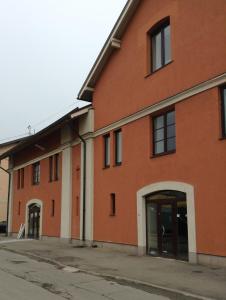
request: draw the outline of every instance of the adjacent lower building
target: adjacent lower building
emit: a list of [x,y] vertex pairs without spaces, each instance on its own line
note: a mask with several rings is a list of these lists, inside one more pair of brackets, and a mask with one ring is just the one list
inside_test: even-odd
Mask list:
[[126,5],[80,91],[78,98],[91,103],[87,107],[73,111],[30,138],[21,145],[4,154],[0,158],[10,157],[10,169],[13,180],[9,212],[9,232],[17,233],[21,224],[25,224],[25,235],[36,238],[53,237],[114,248],[142,255],[159,256],[215,265],[226,265],[226,174],[226,107],[225,14],[226,4],[224,0],[213,1],[129,0]]

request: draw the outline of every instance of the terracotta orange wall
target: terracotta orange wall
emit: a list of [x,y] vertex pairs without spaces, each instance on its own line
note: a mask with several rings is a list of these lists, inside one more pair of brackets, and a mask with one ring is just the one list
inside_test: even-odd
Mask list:
[[72,149],[72,231],[71,229],[73,239],[79,239],[80,237],[80,200],[81,202],[80,195],[81,174],[81,163],[80,165],[81,159],[81,146],[80,144],[75,146]]
[[[208,253],[216,255],[226,255],[226,237],[225,233],[226,223],[226,204],[225,197],[226,193],[225,174],[226,158],[225,154],[226,148],[226,140],[220,140],[220,106],[218,89],[214,88],[180,103],[176,104],[176,153],[159,157],[152,158],[152,148],[151,144],[152,138],[150,117],[148,116],[122,127],[123,145],[123,164],[118,167],[113,167],[113,155],[111,159],[111,167],[103,170],[103,137],[99,136],[95,140],[95,191],[94,214],[94,240],[136,245],[137,243],[136,193],[141,188],[152,183],[163,181],[180,181],[193,185],[195,189],[195,196],[197,243],[198,253]],[[110,193],[116,193],[116,217],[110,217]],[[110,152],[113,153],[113,143]]]
[[[26,203],[30,200],[34,199],[38,199],[43,201],[43,224],[42,235],[47,236],[53,236],[58,237],[60,236],[61,208],[61,189],[62,181],[61,183],[62,165],[62,156],[60,152],[59,159],[59,181],[49,182],[49,158],[44,159],[40,161],[41,176],[40,185],[32,185],[32,165],[26,166],[24,169],[24,188],[17,190],[17,173],[18,172],[14,171],[13,191],[14,195],[13,204],[13,232],[18,232],[21,223],[25,223],[25,219]],[[55,200],[55,216],[53,217],[51,216],[52,208],[52,200]],[[21,212],[18,216],[18,209],[19,201],[21,201]]]
[[[60,130],[58,130],[54,132],[45,137],[41,138],[38,142],[36,142],[32,145],[27,147],[21,151],[14,155],[14,166],[17,166],[26,162],[30,160],[34,159],[47,153],[54,150],[55,149],[60,146],[61,138],[61,134]],[[44,147],[44,151],[35,146],[35,144]]]
[[[115,50],[103,72],[95,88],[93,105],[95,109],[95,128],[97,129],[105,126],[125,116],[135,112],[143,108],[166,98],[225,72],[226,68],[226,62],[225,58],[226,54],[225,46],[226,34],[226,21],[225,17],[226,5],[226,0],[191,0],[187,1],[183,0],[143,0],[122,39],[121,50]],[[148,44],[147,33],[152,26],[159,21],[170,15],[172,48],[172,58],[173,62],[148,77]]]

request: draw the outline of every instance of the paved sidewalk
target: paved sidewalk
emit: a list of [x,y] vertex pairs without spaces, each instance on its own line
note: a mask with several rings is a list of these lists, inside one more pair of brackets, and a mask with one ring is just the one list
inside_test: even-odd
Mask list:
[[125,279],[133,282],[160,287],[168,290],[177,291],[186,295],[191,295],[200,296],[200,299],[226,299],[226,269],[194,265],[184,262],[174,260],[148,257],[138,257],[117,251],[113,251],[105,248],[79,248],[73,245],[64,243],[57,241],[31,241],[27,240],[22,243],[13,242],[0,244],[0,249],[3,249],[38,258],[47,259],[53,263],[66,266],[72,266],[86,272],[103,276],[111,276],[119,280]]

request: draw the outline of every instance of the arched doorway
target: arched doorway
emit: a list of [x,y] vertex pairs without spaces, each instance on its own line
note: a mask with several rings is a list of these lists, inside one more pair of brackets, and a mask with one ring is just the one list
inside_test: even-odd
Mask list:
[[148,255],[175,258],[183,260],[188,260],[188,240],[187,217],[187,211],[186,194],[180,191],[168,190],[164,190],[153,193],[145,197],[146,203],[146,223],[147,243],[146,243]]
[[186,195],[187,215],[188,244],[188,259],[190,263],[197,263],[196,233],[195,207],[195,198],[194,187],[191,185],[183,182],[169,181],[164,181],[160,182],[153,183],[142,188],[137,192],[137,223],[138,255],[145,255],[147,252],[147,230],[146,205],[147,197],[152,194],[162,191],[176,191],[184,193]]
[[28,232],[27,236],[30,238],[37,239],[39,239],[40,235],[40,205],[33,203],[28,206]]

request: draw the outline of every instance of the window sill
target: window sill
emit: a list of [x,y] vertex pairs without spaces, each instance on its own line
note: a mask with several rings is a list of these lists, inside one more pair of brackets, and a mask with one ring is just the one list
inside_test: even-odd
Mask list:
[[114,214],[110,214],[109,217],[116,217],[116,215]]
[[223,136],[218,139],[220,140],[226,140],[226,136]]
[[176,150],[172,150],[174,151],[170,151],[158,154],[153,155],[150,157],[151,159],[160,157],[172,154],[175,154],[176,152]]
[[147,78],[151,76],[152,75],[153,75],[159,71],[163,69],[174,62],[172,59],[171,61],[166,64],[160,68],[154,71],[152,71],[145,76],[144,78]]
[[31,185],[35,186],[39,186],[41,184],[39,183],[34,183]]
[[116,163],[115,162],[114,167],[118,167],[122,165],[122,163]]
[[105,166],[101,169],[105,170],[110,169],[110,166]]

